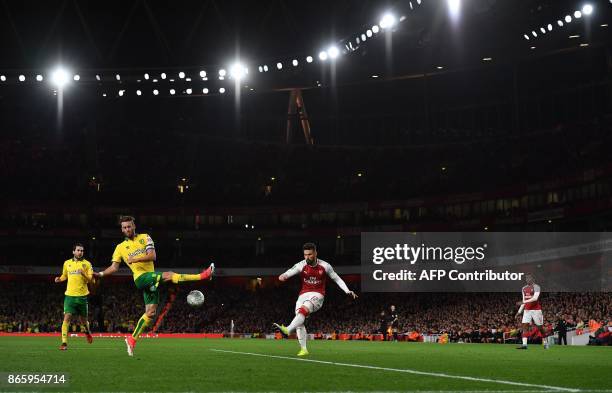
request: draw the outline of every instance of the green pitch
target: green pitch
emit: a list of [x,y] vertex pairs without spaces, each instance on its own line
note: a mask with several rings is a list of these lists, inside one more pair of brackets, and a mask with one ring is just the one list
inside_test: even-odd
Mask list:
[[417,344],[385,342],[354,342],[310,341],[307,361],[297,360],[298,345],[295,340],[193,339],[140,339],[133,358],[128,357],[123,339],[97,339],[90,345],[83,339],[70,338],[68,352],[58,351],[59,338],[22,338],[0,337],[0,372],[25,373],[65,372],[70,375],[69,385],[62,388],[28,386],[21,387],[9,386],[3,381],[0,385],[0,391],[82,391],[86,392],[119,391],[147,392],[248,391],[430,391],[506,391],[525,392],[563,391],[612,391],[612,347],[552,347],[548,351],[534,344],[526,351],[515,350],[513,345],[461,344]]

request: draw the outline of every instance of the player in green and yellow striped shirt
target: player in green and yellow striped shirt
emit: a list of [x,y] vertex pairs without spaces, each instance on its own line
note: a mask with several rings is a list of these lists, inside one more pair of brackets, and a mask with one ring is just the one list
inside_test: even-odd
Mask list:
[[83,244],[77,243],[73,246],[73,258],[69,259],[64,262],[61,276],[55,278],[56,283],[67,281],[67,288],[65,292],[64,307],[64,317],[62,325],[62,343],[59,350],[67,350],[68,331],[71,319],[73,315],[78,315],[82,326],[83,324],[86,328],[86,333],[87,341],[91,344],[93,341],[88,320],[88,308],[87,295],[89,294],[88,285],[93,279],[93,271],[91,263],[83,258],[84,252]]
[[120,220],[121,230],[125,237],[124,241],[117,245],[113,254],[111,266],[102,272],[94,273],[95,276],[102,277],[118,272],[121,262],[125,262],[132,271],[136,287],[143,292],[145,307],[145,312],[138,321],[132,335],[125,339],[129,356],[133,356],[134,348],[139,337],[145,328],[151,324],[156,313],[159,302],[159,294],[158,287],[160,283],[170,283],[177,284],[181,282],[212,279],[215,267],[213,263],[199,274],[178,274],[171,271],[163,272],[156,272],[154,268],[156,257],[155,247],[152,238],[147,234],[137,234],[134,217],[124,215]]

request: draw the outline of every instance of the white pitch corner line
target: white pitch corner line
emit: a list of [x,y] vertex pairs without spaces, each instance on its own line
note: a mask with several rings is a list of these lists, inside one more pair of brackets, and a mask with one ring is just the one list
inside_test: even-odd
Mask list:
[[359,368],[384,371],[396,372],[444,378],[464,380],[493,383],[508,385],[545,389],[549,391],[570,392],[581,392],[581,389],[544,385],[526,383],[495,379],[473,377],[421,371],[409,369],[402,369],[365,365],[346,363],[308,359],[284,356],[245,352],[217,349],[210,349],[211,351],[241,355],[255,356],[280,359],[306,362],[339,366]]

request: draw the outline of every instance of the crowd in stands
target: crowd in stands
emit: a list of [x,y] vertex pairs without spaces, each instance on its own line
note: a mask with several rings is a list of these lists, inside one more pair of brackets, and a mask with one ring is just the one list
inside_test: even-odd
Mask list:
[[[310,333],[358,333],[369,334],[381,331],[379,314],[393,304],[398,308],[400,333],[438,334],[447,333],[451,341],[476,342],[501,342],[504,332],[508,336],[517,335],[521,320],[515,318],[517,295],[509,293],[363,293],[354,302],[335,288],[329,288],[323,308],[308,318],[307,328]],[[273,333],[273,322],[288,322],[292,319],[297,290],[294,284],[280,286],[244,288],[219,281],[203,287],[207,302],[197,309],[187,305],[185,298],[190,289],[198,287],[194,284],[177,287],[174,301],[168,302],[170,292],[164,288],[158,315],[167,307],[167,312],[157,328],[156,332],[219,333],[234,333]],[[0,301],[0,331],[25,332],[58,332],[61,326],[63,301],[62,286],[51,282],[12,281],[3,283],[3,295]],[[130,332],[143,311],[143,297],[130,282],[117,283],[103,283],[90,295],[89,308],[92,330],[99,332]],[[608,293],[554,293],[543,295],[542,301],[547,329],[551,332],[559,318],[563,318],[570,326],[582,326],[596,320],[604,334],[608,329],[608,324],[612,319],[612,295]],[[75,332],[79,327],[76,321],[72,328]]]

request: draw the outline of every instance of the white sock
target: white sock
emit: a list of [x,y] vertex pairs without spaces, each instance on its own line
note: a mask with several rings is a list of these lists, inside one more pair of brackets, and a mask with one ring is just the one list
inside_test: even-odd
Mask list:
[[522,344],[523,346],[527,346],[528,340],[528,338],[526,337],[522,337]]
[[291,333],[296,330],[297,327],[303,325],[304,321],[305,321],[305,317],[304,315],[300,313],[296,313],[296,315],[290,324],[287,328],[289,332],[290,333]]
[[298,327],[297,326],[296,331],[298,340],[302,349],[306,349],[307,336],[307,332],[305,327],[306,326],[302,325]]

